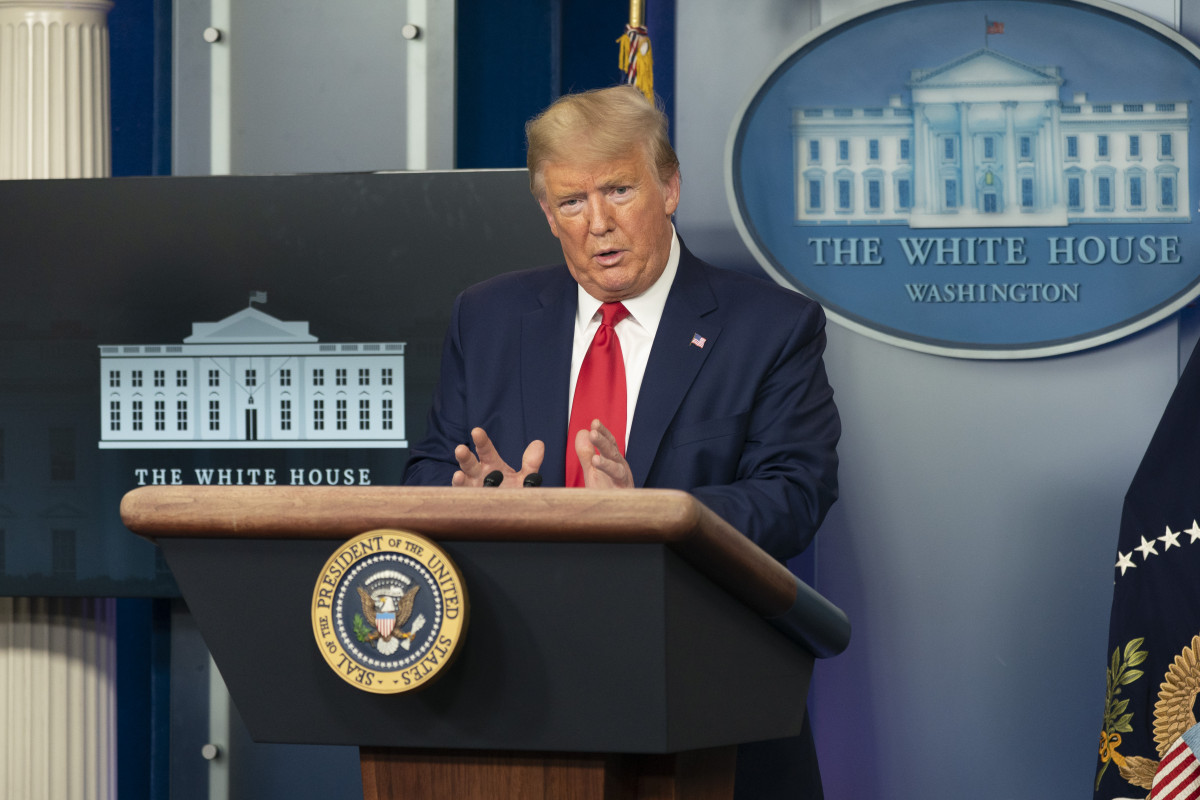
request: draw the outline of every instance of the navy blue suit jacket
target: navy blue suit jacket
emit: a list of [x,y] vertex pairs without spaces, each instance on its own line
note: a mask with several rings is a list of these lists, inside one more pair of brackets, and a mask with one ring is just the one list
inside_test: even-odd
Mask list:
[[[837,443],[841,427],[822,361],[825,317],[820,306],[800,295],[760,279],[707,265],[681,247],[680,264],[654,341],[629,434],[626,456],[637,487],[674,488],[688,491],[779,560],[788,558],[806,547],[836,497]],[[487,431],[505,462],[518,468],[526,445],[535,438],[545,441],[544,486],[564,485],[571,355],[577,286],[565,265],[500,275],[466,290],[456,301],[444,347],[441,371],[425,438],[413,447],[405,476],[406,484],[448,485],[457,465],[452,452],[476,425]],[[703,347],[692,343],[695,334],[704,338]]]

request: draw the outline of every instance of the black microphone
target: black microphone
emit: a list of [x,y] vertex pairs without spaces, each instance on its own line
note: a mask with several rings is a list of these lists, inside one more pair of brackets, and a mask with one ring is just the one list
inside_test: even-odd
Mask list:
[[486,475],[483,481],[483,486],[490,487],[499,486],[503,479],[503,473],[499,470],[495,470]]
[[525,487],[538,487],[542,485],[542,476],[537,471],[529,474],[524,478],[523,485]]

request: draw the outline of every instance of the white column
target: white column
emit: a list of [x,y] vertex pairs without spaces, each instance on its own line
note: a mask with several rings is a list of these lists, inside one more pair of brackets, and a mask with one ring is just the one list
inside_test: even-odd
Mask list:
[[1017,104],[1015,101],[1005,101],[1002,105],[1005,116],[1005,137],[1004,204],[1003,211],[1020,209],[1021,192],[1018,183],[1017,171],[1018,151],[1015,126],[1015,112]]
[[110,174],[109,46],[106,14],[113,4],[108,0],[0,0],[0,179],[106,177]]
[[974,149],[974,145],[968,118],[971,106],[969,102],[961,102],[957,105],[960,118],[960,158],[961,166],[960,177],[963,211],[973,211],[977,209],[976,194],[976,175]]

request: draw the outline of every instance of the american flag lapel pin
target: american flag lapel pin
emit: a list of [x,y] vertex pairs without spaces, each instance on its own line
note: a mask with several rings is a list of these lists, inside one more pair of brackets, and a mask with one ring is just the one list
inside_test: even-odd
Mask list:
[[707,339],[698,333],[694,333],[689,345],[695,346],[702,349],[705,345]]

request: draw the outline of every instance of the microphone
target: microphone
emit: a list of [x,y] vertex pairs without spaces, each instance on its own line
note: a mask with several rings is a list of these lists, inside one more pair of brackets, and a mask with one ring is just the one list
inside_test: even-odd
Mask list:
[[499,470],[495,470],[486,475],[483,481],[483,486],[490,487],[499,486],[503,479],[503,473]]
[[542,485],[542,476],[537,471],[529,474],[524,478],[523,485],[525,487],[538,487]]

